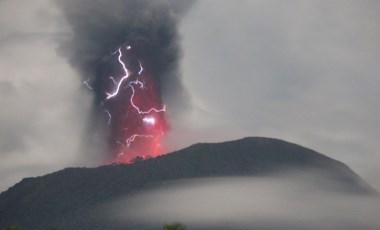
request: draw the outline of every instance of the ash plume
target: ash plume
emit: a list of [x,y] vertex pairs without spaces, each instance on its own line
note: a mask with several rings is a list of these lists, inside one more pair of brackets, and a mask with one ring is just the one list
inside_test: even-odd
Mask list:
[[[99,64],[109,56],[111,50],[116,50],[119,46],[127,41],[138,43],[147,47],[147,51],[151,56],[155,71],[159,80],[160,92],[169,103],[174,102],[174,95],[178,98],[185,100],[183,93],[178,65],[181,54],[177,24],[181,17],[195,1],[191,0],[173,1],[175,0],[112,0],[108,1],[98,0],[68,0],[66,1],[57,1],[71,27],[73,33],[72,38],[63,42],[60,48],[60,52],[67,58],[74,68],[79,71],[84,80],[91,79],[97,76],[99,71]],[[102,97],[96,89],[96,103]],[[100,86],[95,87],[97,90]]]
[[[176,1],[172,0],[113,0],[109,1],[99,0],[69,0],[67,1],[57,1],[72,31],[72,36],[61,43],[59,51],[80,74],[85,85],[94,92],[94,108],[90,118],[89,132],[93,133],[105,126],[108,119],[104,111],[111,117],[111,113],[129,113],[128,108],[121,109],[116,107],[122,107],[112,104],[104,106],[107,97],[105,92],[110,89],[110,82],[108,78],[117,72],[121,74],[115,55],[118,48],[120,56],[124,55],[120,48],[132,46],[133,48],[128,54],[131,60],[125,60],[130,69],[131,73],[136,73],[141,57],[148,60],[144,62],[144,66],[153,77],[155,88],[154,93],[159,95],[155,102],[159,105],[164,104],[168,106],[168,110],[171,117],[178,115],[183,109],[188,108],[189,102],[186,92],[182,86],[178,64],[181,56],[180,39],[177,26],[181,17],[194,2],[193,0]],[[115,142],[122,143],[116,138],[120,135],[120,124],[112,125],[109,137],[109,148],[114,149],[114,155],[121,150],[115,150]],[[162,121],[161,128],[166,126],[166,121]],[[126,120],[119,115],[116,120]],[[129,140],[134,140],[136,136],[129,136]],[[137,76],[131,76],[131,79],[136,80]],[[134,95],[130,96],[131,104]],[[129,124],[136,121],[130,119]],[[141,126],[134,129],[141,130]],[[151,136],[138,134],[137,136]]]

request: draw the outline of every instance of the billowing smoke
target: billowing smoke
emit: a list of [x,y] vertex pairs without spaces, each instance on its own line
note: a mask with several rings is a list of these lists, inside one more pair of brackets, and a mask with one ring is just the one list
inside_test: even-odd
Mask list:
[[194,0],[106,0],[68,0],[57,2],[63,10],[64,15],[72,30],[72,36],[61,44],[60,51],[80,74],[84,85],[94,93],[94,108],[90,117],[89,134],[99,136],[99,130],[106,130],[108,150],[112,155],[111,161],[128,162],[137,157],[157,156],[165,151],[160,141],[169,128],[168,118],[175,116],[189,104],[181,82],[178,64],[181,56],[180,43],[177,27],[180,18],[192,4]]

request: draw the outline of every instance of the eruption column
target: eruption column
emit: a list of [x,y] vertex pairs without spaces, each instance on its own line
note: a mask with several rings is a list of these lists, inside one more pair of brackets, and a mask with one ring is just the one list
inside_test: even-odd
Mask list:
[[[188,9],[194,4],[195,0],[110,0],[104,1],[82,0],[54,0],[62,11],[72,33],[67,39],[60,39],[60,52],[78,72],[82,79],[83,85],[93,93],[94,97],[93,108],[90,112],[84,146],[92,146],[88,150],[88,154],[99,151],[106,152],[108,159],[105,163],[114,162],[129,162],[138,156],[156,156],[164,152],[160,144],[161,137],[166,134],[169,127],[166,118],[167,109],[162,100],[170,107],[170,117],[175,118],[190,107],[189,98],[186,91],[182,85],[179,64],[181,56],[181,50],[178,29],[179,22]],[[107,138],[105,146],[103,137]],[[104,132],[106,135],[97,135]]]
[[[166,111],[166,106],[162,104],[156,91],[154,81],[152,74],[146,73],[141,60],[137,58],[136,69],[133,65],[133,60],[129,60],[128,55],[123,54],[123,46],[111,54],[117,56],[117,60],[122,73],[122,77],[109,77],[113,89],[105,93],[105,101],[103,101],[104,110],[108,117],[108,126],[110,126],[111,138],[111,145],[117,144],[117,158],[112,161],[130,162],[135,158],[141,156],[155,156],[160,154],[160,138],[166,129],[166,124],[163,113]],[[132,49],[131,45],[125,47],[126,52],[130,52]]]

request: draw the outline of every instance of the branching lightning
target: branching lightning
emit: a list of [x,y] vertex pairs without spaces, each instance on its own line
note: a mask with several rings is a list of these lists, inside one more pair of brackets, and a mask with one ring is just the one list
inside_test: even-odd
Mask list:
[[[147,156],[156,157],[168,151],[162,141],[164,136],[168,134],[171,123],[169,118],[176,115],[175,110],[168,116],[169,107],[180,105],[179,109],[187,106],[187,94],[183,88],[179,65],[181,54],[181,44],[178,26],[183,15],[192,4],[193,0],[187,1],[124,0],[120,1],[95,1],[85,0],[88,4],[78,7],[77,1],[66,0],[59,4],[62,14],[73,36],[60,42],[59,46],[65,49],[64,56],[81,77],[78,84],[83,90],[90,92],[93,97],[88,126],[88,143],[97,143],[102,139],[106,151],[107,163],[115,162],[124,163],[131,162],[135,157]],[[94,135],[99,132],[105,135]],[[92,17],[83,17],[90,14]]]
[[[144,68],[141,60],[137,59],[139,69],[135,71],[129,71],[127,62],[124,61],[127,57],[123,55],[123,47],[121,47],[111,54],[113,55],[117,55],[117,59],[123,74],[120,78],[112,76],[108,77],[115,87],[111,92],[105,92],[105,101],[102,102],[103,106],[107,106],[111,103],[118,103],[124,100],[125,96],[128,95],[129,99],[128,98],[129,105],[124,105],[126,109],[124,116],[121,120],[129,119],[128,114],[134,110],[135,115],[131,115],[131,119],[140,119],[142,126],[136,129],[137,126],[130,128],[129,126],[121,127],[122,129],[115,143],[117,143],[123,146],[123,148],[131,148],[133,143],[135,142],[137,138],[152,138],[152,152],[160,146],[157,137],[163,135],[163,125],[161,120],[157,120],[157,118],[162,119],[162,115],[157,117],[152,115],[155,113],[162,113],[166,111],[166,106],[155,101],[146,109],[146,102],[144,109],[137,104],[141,104],[141,94],[150,89],[152,86],[147,87],[144,85],[152,82],[143,78],[145,78]],[[113,118],[114,109],[105,109],[104,111],[108,117],[107,125],[110,126]],[[137,120],[132,120],[124,124],[136,125],[132,122],[140,122]],[[118,154],[118,157],[124,156],[125,151],[129,150],[121,149],[122,154]],[[84,83],[88,88],[92,88],[87,79]],[[128,51],[132,49],[132,47],[128,45],[124,49]],[[111,99],[115,99],[115,102],[107,102]],[[127,92],[126,89],[130,89],[130,92]],[[143,100],[147,100],[145,95]],[[118,127],[113,124],[112,127]],[[118,120],[116,117],[116,125]],[[117,99],[118,97],[122,100]],[[121,125],[123,125],[123,120]]]
[[133,84],[138,85],[140,85],[140,88],[143,89],[144,85],[141,81],[135,80],[137,81],[130,82],[130,84],[129,85],[132,90],[132,95],[130,99],[130,102],[132,106],[136,109],[139,114],[148,114],[152,112],[161,113],[159,112],[164,112],[166,111],[166,107],[164,104],[163,108],[159,109],[153,108],[148,109],[150,110],[145,111],[141,110],[138,106],[137,107],[133,101],[133,99],[135,95],[135,90],[133,86]]
[[[118,55],[118,60],[122,67],[125,74],[118,83],[117,86],[117,87],[113,94],[107,93],[107,100],[116,96],[119,92],[121,86],[124,81],[128,79],[129,75],[129,72],[125,64],[121,59],[123,55],[122,56],[121,48],[118,49],[119,57]],[[127,49],[129,48],[130,50],[130,46],[128,46]]]
[[88,89],[93,90],[93,88],[89,83],[90,79],[88,79],[83,82],[83,83]]
[[139,74],[140,76],[143,71],[144,70],[142,64],[140,60],[139,59],[140,70],[138,74]]
[[111,79],[112,81],[115,85],[119,85],[118,84],[114,78],[115,77],[109,77],[110,81]]
[[130,146],[133,141],[135,141],[136,137],[152,138],[153,138],[153,135],[147,135],[135,134],[130,137],[126,139],[126,143],[127,147],[131,147]]

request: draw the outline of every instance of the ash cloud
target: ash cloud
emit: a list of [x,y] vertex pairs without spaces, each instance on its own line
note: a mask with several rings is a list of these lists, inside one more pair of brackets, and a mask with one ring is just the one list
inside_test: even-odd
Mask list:
[[92,0],[70,0],[66,1],[57,1],[63,12],[72,30],[72,37],[61,44],[60,51],[62,55],[66,57],[74,68],[78,71],[84,80],[90,79],[94,86],[95,96],[95,104],[99,104],[104,97],[104,90],[100,79],[102,62],[106,61],[110,54],[122,45],[127,43],[133,46],[142,47],[153,63],[151,67],[157,80],[160,93],[164,100],[165,104],[168,104],[172,112],[180,111],[188,102],[186,94],[182,86],[178,65],[181,56],[180,41],[177,26],[181,17],[194,2],[193,0],[176,1],[172,0],[162,0],[158,1],[148,0],[114,0],[110,1]]

